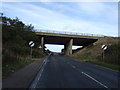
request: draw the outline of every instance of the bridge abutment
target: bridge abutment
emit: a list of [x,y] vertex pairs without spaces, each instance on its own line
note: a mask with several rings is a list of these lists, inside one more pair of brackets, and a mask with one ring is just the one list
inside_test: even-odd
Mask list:
[[65,51],[64,50],[65,55],[71,55],[72,53],[72,51],[73,39],[70,39],[68,43],[64,45],[64,49]]

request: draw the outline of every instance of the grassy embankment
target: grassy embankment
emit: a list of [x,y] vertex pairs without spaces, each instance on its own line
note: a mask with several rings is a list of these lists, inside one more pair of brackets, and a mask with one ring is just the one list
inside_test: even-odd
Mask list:
[[3,78],[7,76],[11,73],[23,67],[32,62],[32,59],[29,57],[25,58],[20,58],[22,59],[16,62],[18,63],[6,64],[6,65],[2,67]]
[[[19,60],[15,59],[18,61],[16,62],[17,61],[10,63],[8,63],[2,67],[2,72],[3,78],[9,76],[9,74],[10,74],[20,69],[33,62],[34,60],[29,56],[27,57],[19,57]],[[42,58],[45,56],[40,56],[42,57],[36,57],[38,58]],[[35,56],[34,58],[36,58]]]
[[[120,49],[119,43],[118,39],[119,41],[118,37],[102,37],[104,38],[99,38],[98,41],[97,41],[94,43],[76,52],[71,56],[69,56],[69,57],[74,59],[83,61],[95,64],[106,67],[112,69],[116,70],[120,70],[120,65],[119,67],[120,62],[118,57],[120,54],[119,48]],[[108,46],[107,50],[105,50],[104,55],[104,60],[102,57],[102,51],[101,46],[104,44]]]
[[15,72],[14,71],[19,69],[32,62],[32,59],[30,55],[30,46],[28,44],[31,40],[34,41],[35,45],[32,49],[33,53],[33,58],[40,58],[44,56],[41,50],[37,48],[40,44],[39,42],[39,38],[37,37],[35,33],[34,28],[30,23],[30,25],[26,25],[21,21],[17,18],[15,19],[8,18],[4,16],[0,17],[1,19],[2,17],[2,47],[3,45],[2,50],[2,73],[3,77],[8,76],[11,72]]
[[82,61],[94,64],[105,67],[115,70],[120,71],[120,66],[115,64],[110,64],[105,62],[99,61],[94,58],[90,58],[86,57],[88,58],[82,57],[84,58],[72,56],[68,56],[68,57],[73,59]]

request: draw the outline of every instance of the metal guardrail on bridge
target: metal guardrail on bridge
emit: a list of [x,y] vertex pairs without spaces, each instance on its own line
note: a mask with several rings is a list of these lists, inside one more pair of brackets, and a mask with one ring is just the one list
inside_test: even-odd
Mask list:
[[63,31],[59,31],[47,30],[36,29],[36,31],[43,32],[52,33],[61,34],[65,34],[74,35],[78,35],[91,36],[101,37],[105,37],[105,35],[99,34],[95,34],[83,33],[71,32]]

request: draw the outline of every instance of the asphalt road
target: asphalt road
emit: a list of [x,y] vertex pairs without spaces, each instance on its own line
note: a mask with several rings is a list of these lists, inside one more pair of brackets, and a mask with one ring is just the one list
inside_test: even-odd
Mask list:
[[84,62],[78,61],[71,59],[58,55],[50,55],[46,60],[45,58],[44,63],[31,85],[30,88],[32,88],[32,90],[38,88],[103,88],[108,89],[113,88],[117,88],[119,87],[119,83],[118,81],[120,80],[119,73],[115,71],[102,67],[88,63]]

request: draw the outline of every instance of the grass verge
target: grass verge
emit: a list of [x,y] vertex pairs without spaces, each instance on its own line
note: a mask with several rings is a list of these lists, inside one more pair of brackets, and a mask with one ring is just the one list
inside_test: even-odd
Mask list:
[[18,62],[4,66],[3,68],[2,66],[2,77],[4,78],[8,76],[9,76],[9,74],[25,66],[33,61],[30,57],[25,57],[27,58],[20,58],[22,59],[18,61]]
[[70,58],[77,60],[83,61],[94,64],[105,67],[110,68],[110,69],[120,71],[120,66],[118,65],[105,63],[105,62],[98,61],[94,58],[82,57],[81,59],[80,57],[68,56]]

